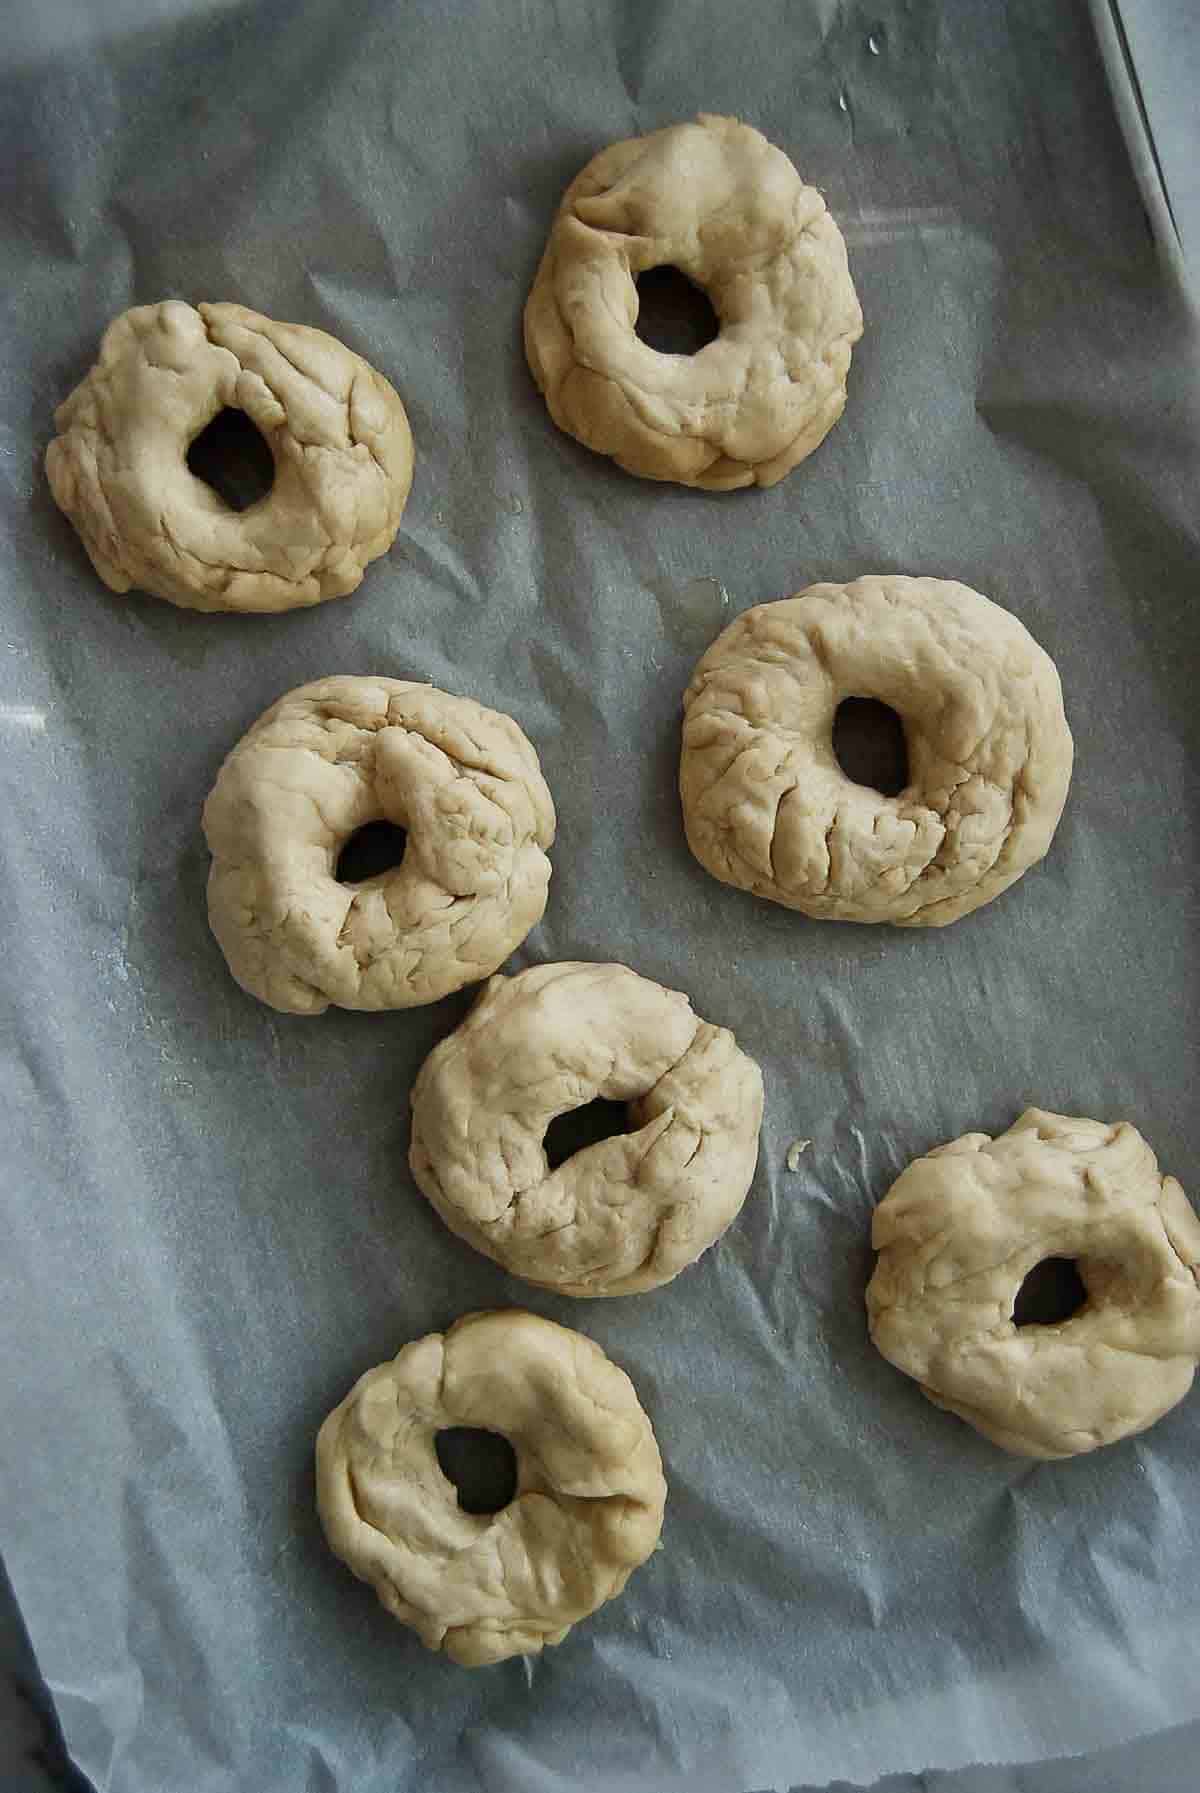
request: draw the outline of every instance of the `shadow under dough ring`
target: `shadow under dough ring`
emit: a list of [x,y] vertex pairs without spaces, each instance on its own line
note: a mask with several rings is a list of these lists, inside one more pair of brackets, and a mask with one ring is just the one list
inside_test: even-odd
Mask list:
[[[804,184],[790,160],[754,129],[732,118],[702,115],[696,120],[610,146],[583,168],[562,199],[525,309],[525,342],[530,367],[555,422],[566,432],[636,475],[716,490],[773,485],[816,448],[843,411],[852,345],[862,333],[862,314],[847,266],[845,244],[818,191]],[[638,275],[663,266],[675,267],[706,292],[720,323],[718,336],[692,356],[661,354],[638,339]]]
[[[274,321],[236,304],[189,304],[167,301],[122,313],[105,331],[98,362],[55,413],[59,434],[47,447],[46,466],[55,501],[73,522],[101,579],[118,593],[136,587],[185,608],[207,611],[278,612],[349,594],[360,584],[366,564],[387,551],[397,532],[414,471],[412,440],[403,404],[386,379],[334,338],[317,329]],[[275,478],[268,494],[239,513],[189,470],[186,458],[190,443],[226,408],[242,411],[263,435],[272,456]]]
[[[685,694],[680,788],[688,845],[715,878],[818,918],[941,927],[997,897],[1046,853],[1064,807],[1074,752],[1055,665],[1014,616],[961,583],[890,575],[812,586],[797,596],[749,609],[724,631],[702,657]],[[895,798],[851,781],[837,764],[831,735],[838,706],[847,697],[875,698],[899,713],[907,744],[908,784]]]
[[[740,1210],[754,1174],[763,1108],[762,1074],[727,1030],[697,1019],[685,995],[665,989],[621,965],[566,962],[544,965],[490,981],[467,1018],[427,1059],[414,1084],[410,1165],[419,1186],[452,1231],[519,1277],[573,1296],[617,1296],[648,1290],[671,1280],[716,1240]],[[585,1146],[552,1172],[543,1143],[551,1120],[598,1097],[627,1103],[631,1131]]]
[[[1200,1224],[1176,1179],[1162,1175],[1147,1141],[1129,1124],[1105,1125],[1031,1109],[997,1139],[971,1133],[918,1159],[905,1170],[875,1211],[872,1242],[880,1255],[866,1297],[873,1343],[891,1363],[918,1381],[929,1400],[959,1416],[1002,1448],[1030,1458],[1066,1458],[1110,1443],[1152,1425],[1188,1393],[1200,1354]],[[1086,1294],[1084,1307],[1059,1324],[1016,1324],[1013,1310],[1023,1281],[1047,1257],[1073,1259]]]
[[[572,1625],[621,1592],[630,1574],[654,1551],[661,1529],[667,1487],[654,1434],[628,1377],[585,1336],[520,1310],[470,1314],[448,1329],[407,1345],[393,1361],[366,1373],[321,1427],[316,1447],[318,1508],[330,1547],[360,1579],[373,1585],[388,1613],[417,1631],[423,1643],[465,1666],[481,1666],[561,1642]],[[436,1433],[457,1426],[500,1432],[515,1449],[518,1483],[512,1502],[494,1514],[467,1514],[437,1462]]]
[[[204,829],[212,857],[208,889],[209,921],[235,978],[247,991],[279,1010],[312,1015],[331,1005],[371,1011],[426,1004],[492,973],[544,914],[555,824],[553,803],[531,744],[511,717],[429,686],[384,678],[342,676],[314,682],[286,695],[259,719],[227,757],[204,808]],[[335,876],[341,851],[358,829],[383,819],[408,832],[400,866],[349,885]]]

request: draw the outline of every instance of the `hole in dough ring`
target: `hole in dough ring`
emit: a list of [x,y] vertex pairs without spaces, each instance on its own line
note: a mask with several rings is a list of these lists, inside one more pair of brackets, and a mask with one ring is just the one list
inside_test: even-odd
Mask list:
[[[524,328],[528,363],[554,420],[565,432],[637,475],[716,490],[774,484],[816,448],[843,411],[852,346],[862,334],[862,314],[847,266],[844,240],[816,190],[804,184],[789,159],[755,130],[732,118],[701,114],[700,119],[609,146],[566,189],[526,306]],[[692,356],[659,353],[637,338],[637,276],[657,267],[674,267],[706,293],[721,323],[718,336]]]
[[[424,1644],[465,1666],[481,1666],[561,1642],[570,1627],[622,1591],[629,1576],[654,1550],[661,1531],[666,1489],[655,1436],[628,1377],[590,1339],[525,1311],[474,1313],[405,1347],[393,1361],[367,1372],[321,1426],[316,1448],[318,1508],[329,1545],[358,1578],[374,1586],[384,1608],[417,1632]],[[434,1441],[440,1428],[483,1427],[509,1438],[517,1460],[517,1490],[511,1503],[493,1515],[466,1514],[438,1463]]]
[[[360,584],[365,565],[388,550],[397,532],[413,476],[413,447],[404,405],[386,379],[334,338],[314,328],[276,322],[238,305],[167,302],[130,309],[105,330],[97,363],[55,413],[59,433],[47,448],[46,467],[55,500],[75,526],[100,577],[118,593],[136,587],[185,608],[207,611],[278,612],[348,594]],[[266,497],[238,512],[187,467],[188,445],[226,408],[242,410],[265,438],[274,460],[274,483]]]
[[[1154,1153],[1136,1129],[1125,1123],[1110,1126],[1031,1109],[995,1140],[976,1132],[937,1149],[908,1166],[875,1211],[872,1238],[879,1256],[866,1296],[872,1341],[887,1359],[922,1385],[923,1393],[1009,1452],[1034,1458],[1062,1458],[1085,1452],[1143,1430],[1181,1400],[1191,1386],[1200,1350],[1200,1225],[1177,1180],[1160,1174]],[[1050,1256],[1075,1259],[1088,1297],[1081,1311],[1057,1325],[1016,1326],[1012,1310],[1023,1281],[1036,1264]]]
[[[1074,754],[1055,665],[1015,617],[964,585],[928,578],[877,575],[845,585],[818,584],[794,597],[749,609],[724,631],[702,657],[685,693],[680,788],[686,833],[692,852],[713,877],[816,918],[938,927],[964,916],[1003,892],[1047,852],[1065,803]],[[904,724],[910,783],[894,798],[851,782],[833,753],[833,723],[839,704],[848,696],[876,699],[896,711]]]
[[[697,1259],[730,1224],[745,1200],[754,1173],[763,1108],[762,1073],[727,1030],[697,1019],[685,995],[665,989],[621,965],[563,962],[491,979],[465,1021],[429,1055],[413,1087],[410,1163],[416,1182],[452,1231],[519,1277],[565,1294],[592,1297],[633,1294],[664,1284]],[[627,1102],[630,1131],[582,1148],[551,1172],[543,1142],[551,1120],[598,1097]]]
[[[291,691],[260,718],[227,757],[204,809],[204,828],[212,858],[208,889],[209,922],[235,978],[246,990],[278,1010],[313,1015],[330,1005],[370,1011],[426,1004],[490,974],[520,943],[545,912],[555,811],[533,747],[511,717],[429,686],[386,678],[332,677]],[[345,842],[367,823],[387,820],[408,833],[400,865],[354,884],[338,883],[334,872]]]

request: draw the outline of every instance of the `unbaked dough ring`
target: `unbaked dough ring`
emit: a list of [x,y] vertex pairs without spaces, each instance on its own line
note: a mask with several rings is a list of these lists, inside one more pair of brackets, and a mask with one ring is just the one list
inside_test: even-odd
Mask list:
[[[749,609],[724,631],[702,657],[685,694],[680,786],[687,839],[694,855],[716,878],[816,918],[941,927],[998,896],[1046,853],[1064,807],[1074,752],[1055,665],[1014,616],[962,584],[929,578],[875,576],[842,585],[817,584],[794,597]],[[908,744],[909,784],[892,798],[849,780],[835,758],[831,731],[839,703],[850,696],[878,699],[900,714]]]
[[[930,1400],[956,1414],[1007,1451],[1034,1458],[1064,1458],[1111,1443],[1151,1425],[1188,1393],[1200,1351],[1200,1224],[1176,1179],[1160,1174],[1153,1151],[1133,1126],[1104,1124],[1030,1109],[998,1139],[971,1133],[918,1159],[905,1170],[875,1211],[872,1242],[880,1255],[866,1295],[871,1335],[881,1354],[920,1384]],[[1015,1326],[1015,1299],[1027,1274],[1048,1256],[1075,1260],[1088,1297],[1082,1309],[1061,1324]]]
[[[429,686],[386,678],[331,677],[292,691],[263,715],[227,757],[204,809],[204,829],[213,858],[208,887],[210,925],[239,984],[277,1010],[319,1014],[331,1003],[349,1009],[394,1009],[429,1003],[491,973],[520,943],[544,913],[556,815],[532,745],[511,717]],[[359,827],[387,819],[409,833],[402,864],[351,886],[334,875],[341,849]]]
[[[655,1436],[628,1377],[590,1339],[525,1311],[474,1313],[405,1347],[393,1361],[367,1372],[322,1425],[316,1446],[318,1507],[329,1545],[358,1578],[373,1585],[387,1612],[416,1631],[424,1644],[465,1666],[482,1666],[561,1642],[571,1626],[622,1591],[629,1576],[653,1551],[661,1531],[666,1489]],[[507,1436],[517,1457],[517,1491],[510,1504],[494,1514],[467,1514],[439,1466],[434,1445],[439,1429],[478,1427]]]
[[[525,344],[531,370],[558,427],[636,475],[717,490],[776,483],[816,448],[843,411],[851,349],[862,333],[861,309],[848,271],[844,241],[816,189],[806,186],[785,154],[737,119],[702,114],[698,120],[611,145],[583,169],[563,197],[525,310]],[[706,291],[721,324],[719,335],[692,357],[659,353],[637,338],[637,275],[662,265],[675,267]]]
[[[643,978],[623,965],[564,962],[491,979],[467,1018],[426,1060],[413,1087],[410,1165],[419,1186],[452,1231],[519,1277],[573,1296],[617,1296],[649,1290],[671,1280],[715,1241],[740,1211],[754,1174],[763,1108],[762,1074],[727,1030],[697,1019],[686,997]],[[543,1140],[550,1120],[597,1097],[626,1102],[632,1131],[591,1144],[550,1172]]]
[[[118,593],[136,587],[185,608],[207,611],[278,612],[344,595],[358,587],[366,564],[387,551],[396,534],[414,472],[412,441],[404,406],[386,379],[334,338],[315,328],[275,322],[237,304],[189,304],[167,301],[122,313],[105,330],[98,362],[55,413],[59,435],[48,445],[46,467],[55,500],[74,524],[101,579]],[[225,406],[243,411],[270,446],[275,468],[272,490],[240,513],[188,469],[185,456],[192,442]]]

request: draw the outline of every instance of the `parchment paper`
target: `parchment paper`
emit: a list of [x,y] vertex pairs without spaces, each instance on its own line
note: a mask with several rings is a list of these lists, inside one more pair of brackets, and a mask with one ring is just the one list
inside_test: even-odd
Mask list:
[[[3,88],[3,632],[4,1338],[2,1547],[75,1757],[100,1788],[378,1791],[741,1789],[1079,1751],[1198,1717],[1197,1396],[1140,1439],[1058,1467],[1010,1460],[926,1402],[868,1346],[862,1304],[871,1208],[910,1157],[969,1128],[1003,1129],[1027,1103],[1138,1123],[1193,1194],[1200,1190],[1196,1112],[1197,391],[1189,341],[1160,276],[1082,5],[956,3],[394,5],[376,0],[159,4],[40,12],[10,37]],[[423,678],[512,712],[537,744],[561,817],[548,916],[513,962],[612,956],[688,993],[763,1063],[769,1093],[759,1173],[743,1214],[721,1245],[666,1291],[607,1304],[553,1299],[510,1279],[446,1233],[406,1174],[407,1092],[422,1057],[466,1012],[469,996],[397,1016],[278,1017],[236,989],[206,928],[200,806],[225,751],[278,694],[334,670]],[[687,854],[674,790],[680,697],[695,658],[726,619],[750,604],[878,568],[962,577],[1017,613],[1060,664],[1079,756],[1071,801],[1049,860],[1000,901],[940,934],[811,923],[714,883]],[[774,491],[713,498],[633,480],[559,434],[531,385],[520,348],[520,311],[560,189],[598,147],[704,109],[741,113],[787,149],[842,222],[867,320],[844,420],[811,461]],[[663,1548],[617,1600],[541,1659],[468,1674],[427,1655],[325,1551],[312,1508],[311,1444],[318,1422],[361,1370],[466,1310],[520,1302],[589,1333],[631,1373],[660,1437],[671,1488]],[[231,298],[335,333],[392,377],[410,410],[419,464],[399,543],[353,598],[277,619],[204,618],[102,589],[39,472],[54,405],[88,366],[111,314],[165,296]]]

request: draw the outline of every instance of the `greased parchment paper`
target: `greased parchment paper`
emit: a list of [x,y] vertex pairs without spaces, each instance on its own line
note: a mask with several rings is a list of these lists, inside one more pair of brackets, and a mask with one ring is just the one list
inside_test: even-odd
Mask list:
[[[1003,1130],[1027,1103],[1138,1123],[1194,1197],[1200,1193],[1196,1098],[1197,402],[1188,342],[1165,293],[1082,7],[1028,0],[955,4],[397,4],[367,0],[167,5],[31,14],[4,50],[2,687],[4,1344],[2,1547],[76,1759],[101,1788],[442,1793],[755,1788],[1086,1749],[1199,1716],[1198,1397],[1140,1439],[1063,1466],[1010,1460],[927,1403],[868,1346],[862,1303],[871,1208],[910,1157],[968,1129]],[[537,745],[561,817],[548,915],[514,962],[614,956],[689,995],[763,1063],[768,1091],[760,1170],[742,1216],[718,1248],[664,1292],[606,1304],[556,1299],[514,1282],[449,1236],[407,1176],[407,1090],[423,1056],[466,1012],[468,995],[407,1014],[279,1017],[236,989],[206,928],[200,806],[226,750],[277,695],[329,671],[420,677],[513,713]],[[716,884],[688,856],[674,793],[680,697],[696,656],[732,614],[819,580],[891,569],[963,578],[1017,613],[1060,664],[1079,755],[1072,799],[1048,862],[988,909],[938,934],[812,923]],[[866,317],[845,419],[809,463],[774,490],[715,498],[633,480],[559,434],[532,386],[520,347],[520,312],[561,187],[600,146],[704,109],[740,113],[788,150],[843,224]],[[515,1302],[581,1328],[629,1371],[658,1431],[671,1487],[663,1547],[617,1600],[543,1658],[470,1674],[427,1655],[325,1551],[314,1514],[310,1448],[318,1422],[361,1370],[469,1309]],[[54,406],[90,363],[111,314],[166,295],[233,300],[332,331],[395,381],[414,425],[418,473],[398,544],[351,599],[275,619],[203,618],[100,586],[39,472]]]

